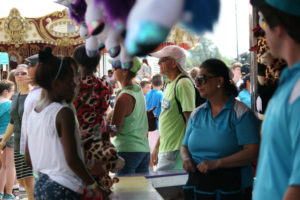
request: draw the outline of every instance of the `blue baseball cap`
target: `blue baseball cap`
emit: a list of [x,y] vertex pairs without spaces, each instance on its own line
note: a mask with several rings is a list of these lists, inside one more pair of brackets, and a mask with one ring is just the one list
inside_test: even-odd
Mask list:
[[36,55],[33,55],[25,59],[25,61],[27,61],[29,66],[31,67],[35,66],[38,61],[39,61],[39,57],[38,54],[34,54]]
[[283,12],[300,17],[300,0],[250,0],[251,4],[254,6],[259,7],[265,4],[267,4]]

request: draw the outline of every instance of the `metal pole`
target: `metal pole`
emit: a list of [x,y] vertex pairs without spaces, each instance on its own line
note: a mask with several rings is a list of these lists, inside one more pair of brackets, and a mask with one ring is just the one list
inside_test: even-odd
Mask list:
[[[255,111],[256,111],[256,107],[257,91],[257,63],[256,56],[257,58],[257,53],[252,51],[251,53],[250,72],[251,93],[251,108]],[[257,43],[257,39],[255,38],[252,29],[253,31],[253,28],[258,26],[258,13],[257,8],[253,7],[249,17],[250,39],[250,45],[251,47],[255,45]]]

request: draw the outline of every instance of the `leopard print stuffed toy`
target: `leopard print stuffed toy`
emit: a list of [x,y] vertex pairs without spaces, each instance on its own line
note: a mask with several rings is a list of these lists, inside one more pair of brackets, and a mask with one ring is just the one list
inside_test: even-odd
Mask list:
[[109,175],[109,172],[115,173],[119,170],[124,167],[125,163],[124,159],[117,155],[117,151],[113,144],[110,141],[109,132],[103,132],[100,137],[91,136],[83,141],[85,152],[85,161],[91,173],[98,183],[103,186],[108,194],[112,193],[111,188],[115,182],[116,183],[120,180],[116,177],[111,178]]
[[256,51],[257,53],[257,62],[261,64],[266,65],[265,78],[265,82],[271,84],[275,84],[276,86],[280,76],[281,71],[284,67],[288,65],[286,63],[283,59],[279,59],[275,58],[271,55],[269,47],[268,48],[265,36],[265,33],[261,27],[257,27],[253,29],[254,33],[254,35],[257,39],[257,44],[249,49],[251,50],[249,51]]

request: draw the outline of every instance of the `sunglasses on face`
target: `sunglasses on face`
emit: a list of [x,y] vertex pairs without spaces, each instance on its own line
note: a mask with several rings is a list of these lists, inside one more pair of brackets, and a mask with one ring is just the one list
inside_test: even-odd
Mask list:
[[27,75],[27,72],[15,72],[14,75],[17,76],[23,76]]
[[164,57],[160,59],[159,59],[158,63],[161,64],[159,63],[163,63],[173,58],[168,57]]
[[200,75],[196,78],[196,82],[200,85],[206,84],[208,80],[214,78],[219,77],[217,76],[210,76],[204,75]]

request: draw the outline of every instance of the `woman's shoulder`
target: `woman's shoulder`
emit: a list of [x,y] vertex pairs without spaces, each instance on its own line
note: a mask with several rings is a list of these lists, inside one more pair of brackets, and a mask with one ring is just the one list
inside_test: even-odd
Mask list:
[[6,111],[10,110],[11,105],[11,101],[10,100],[0,103],[0,107],[1,111]]
[[237,118],[239,118],[246,113],[246,112],[251,111],[248,107],[248,106],[244,104],[244,103],[237,99],[236,98],[234,104],[233,109],[235,113]]
[[199,115],[204,109],[206,105],[206,102],[202,104],[196,108],[195,108],[193,112],[192,112],[190,117],[192,118],[190,119],[194,119],[196,115]]

